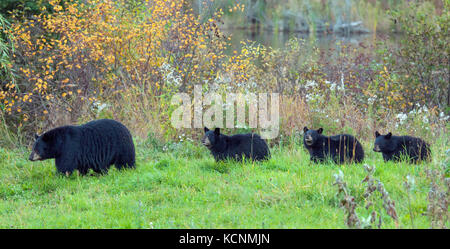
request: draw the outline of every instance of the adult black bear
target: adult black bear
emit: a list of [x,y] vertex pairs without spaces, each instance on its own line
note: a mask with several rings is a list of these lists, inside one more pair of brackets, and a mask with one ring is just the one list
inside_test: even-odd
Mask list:
[[243,157],[247,159],[256,160],[256,161],[261,160],[270,159],[270,152],[268,147],[265,141],[257,134],[252,133],[246,134],[238,134],[231,136],[227,136],[220,133],[220,128],[216,128],[214,131],[210,131],[207,127],[204,127],[205,135],[202,140],[202,144],[210,150],[216,161],[219,161],[229,159],[234,159],[240,161]]
[[131,134],[127,128],[122,124],[114,120],[106,119],[102,119],[89,122],[83,125],[77,126],[61,126],[46,132],[40,136],[36,135],[36,139],[29,160],[34,161],[55,158],[56,169],[61,173],[70,174],[77,169],[83,176],[92,168],[94,172],[101,173],[106,173],[113,163],[117,169],[135,167],[135,150]]
[[408,161],[416,163],[422,161],[429,159],[431,153],[429,144],[419,138],[408,136],[393,136],[391,132],[386,135],[381,135],[377,130],[375,134],[375,138],[376,137],[373,150],[376,152],[381,152],[385,161],[393,160],[394,161],[399,161],[403,158],[408,159]]
[[310,154],[310,159],[315,162],[324,162],[327,158],[331,158],[335,163],[354,162],[359,163],[364,160],[364,151],[362,146],[358,140],[351,135],[346,134],[342,134],[328,137],[323,135],[322,136],[323,128],[319,128],[318,130],[310,130],[306,127],[304,127],[304,137],[303,139],[304,145]]

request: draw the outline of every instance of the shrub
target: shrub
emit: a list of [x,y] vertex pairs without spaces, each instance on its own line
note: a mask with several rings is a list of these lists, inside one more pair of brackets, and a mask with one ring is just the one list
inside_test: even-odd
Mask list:
[[386,84],[378,86],[386,92],[392,93],[388,102],[395,102],[404,110],[410,111],[415,108],[414,104],[426,105],[430,108],[437,107],[444,111],[450,104],[449,68],[450,38],[448,34],[450,19],[450,0],[444,1],[444,7],[441,14],[436,13],[433,4],[425,1],[420,3],[410,2],[408,8],[404,8],[397,10],[391,12],[391,16],[403,34],[403,36],[398,47],[393,47],[384,51],[386,67],[392,72],[385,70],[380,72],[382,80],[380,82]]
[[[42,6],[41,13],[23,21],[17,15],[11,30],[17,50],[12,59],[13,69],[17,71],[17,82],[7,81],[1,92],[8,125],[13,129],[24,126],[30,131],[38,127],[48,127],[96,118],[101,109],[114,107],[114,111],[102,113],[117,119],[128,118],[131,110],[136,118],[139,113],[158,111],[157,117],[167,117],[168,94],[174,89],[186,92],[196,83],[211,79],[214,75],[225,46],[224,40],[215,23],[220,13],[201,24],[185,1],[156,1],[147,3],[109,0],[84,2],[49,0],[52,11]],[[124,100],[142,104],[136,109],[122,108]],[[144,109],[157,103],[160,108]],[[141,122],[148,124],[148,119]]]

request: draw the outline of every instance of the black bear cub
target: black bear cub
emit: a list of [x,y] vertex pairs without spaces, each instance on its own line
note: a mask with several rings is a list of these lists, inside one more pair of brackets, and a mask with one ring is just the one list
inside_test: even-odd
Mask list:
[[268,146],[264,140],[257,134],[252,133],[246,134],[238,134],[231,136],[227,136],[220,133],[220,128],[217,128],[213,131],[205,127],[204,130],[205,134],[202,140],[202,144],[210,150],[216,161],[219,161],[229,159],[234,159],[240,161],[244,158],[258,161],[259,160],[264,160],[270,158],[270,152]]
[[124,125],[117,121],[108,119],[102,119],[89,122],[83,125],[77,126],[61,126],[46,132],[40,136],[36,135],[36,139],[29,160],[34,161],[55,158],[56,169],[61,173],[70,174],[76,169],[83,175],[87,174],[90,168],[97,173],[106,173],[111,165],[114,164],[116,168],[134,168],[135,164],[135,150],[132,137],[129,131]]
[[404,158],[411,162],[416,163],[420,161],[428,160],[431,153],[429,144],[419,138],[408,136],[393,136],[391,132],[386,135],[382,135],[376,130],[375,135],[374,152],[381,152],[385,161],[399,161]]
[[328,159],[332,159],[334,162],[339,164],[347,162],[353,162],[360,163],[364,158],[364,151],[362,146],[358,140],[351,135],[346,134],[342,134],[328,137],[323,135],[322,136],[323,128],[319,128],[318,130],[310,130],[306,127],[304,127],[304,137],[303,139],[304,145],[310,154],[310,159],[315,162],[322,162]]

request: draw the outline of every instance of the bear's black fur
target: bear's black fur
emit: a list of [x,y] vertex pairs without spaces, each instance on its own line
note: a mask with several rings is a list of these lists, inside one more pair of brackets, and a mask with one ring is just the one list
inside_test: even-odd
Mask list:
[[322,136],[323,128],[319,128],[318,130],[310,130],[306,127],[304,127],[304,136],[303,141],[304,145],[310,154],[310,160],[317,162],[324,162],[327,158],[331,158],[335,163],[353,162],[360,163],[364,158],[364,151],[362,146],[358,140],[354,136],[346,134],[342,134],[328,137],[323,135]]
[[206,146],[210,150],[216,161],[219,161],[229,159],[234,159],[240,161],[244,158],[258,161],[259,160],[264,160],[270,158],[270,152],[267,143],[257,134],[252,133],[246,134],[238,134],[231,136],[227,136],[220,133],[220,128],[216,128],[214,131],[210,131],[207,127],[204,128],[205,134],[202,140],[202,144]]
[[386,135],[382,135],[376,130],[375,135],[374,152],[381,152],[385,161],[393,160],[394,161],[399,161],[403,158],[408,159],[408,161],[415,163],[429,159],[431,153],[429,144],[419,138],[408,136],[393,136],[391,132]]
[[106,173],[113,163],[117,169],[135,167],[135,150],[132,137],[129,131],[124,125],[117,121],[108,119],[102,119],[89,122],[83,125],[77,126],[61,126],[46,132],[40,136],[36,135],[36,139],[29,160],[34,161],[55,158],[56,169],[61,173],[70,174],[77,169],[83,175],[87,174],[90,168],[97,173]]

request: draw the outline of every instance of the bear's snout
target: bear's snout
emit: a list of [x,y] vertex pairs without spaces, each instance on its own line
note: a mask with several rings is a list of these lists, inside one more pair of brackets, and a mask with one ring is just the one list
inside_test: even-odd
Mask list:
[[373,151],[377,152],[381,152],[381,150],[379,146],[380,145],[375,145],[375,148],[374,146]]
[[208,137],[204,137],[206,138],[202,139],[202,144],[207,147],[209,148],[211,145],[211,143]]
[[30,162],[31,161],[34,161],[41,160],[41,158],[39,154],[34,151],[33,150],[29,157]]
[[307,145],[312,145],[313,144],[313,140],[312,136],[309,135],[305,137],[305,141]]

